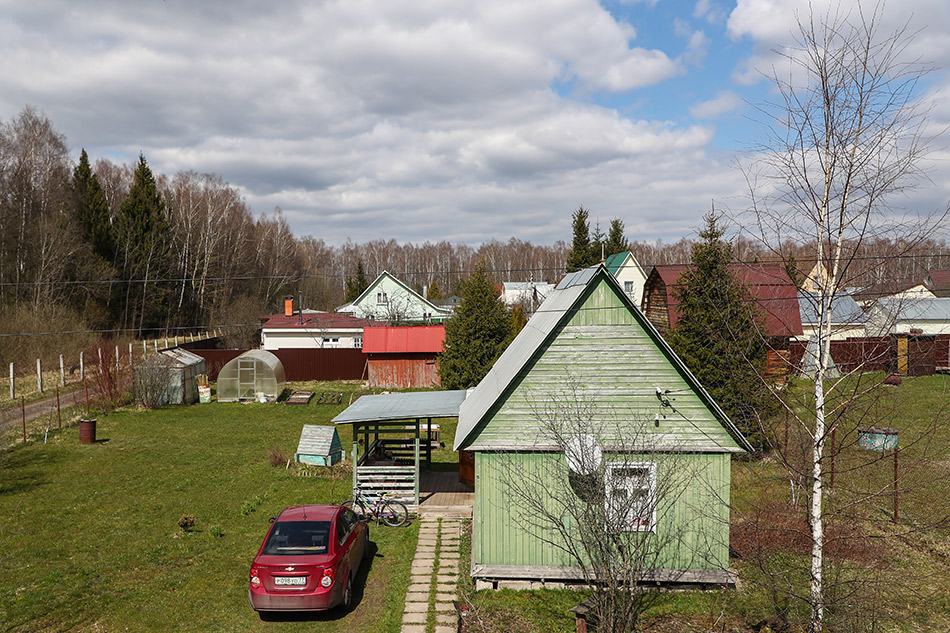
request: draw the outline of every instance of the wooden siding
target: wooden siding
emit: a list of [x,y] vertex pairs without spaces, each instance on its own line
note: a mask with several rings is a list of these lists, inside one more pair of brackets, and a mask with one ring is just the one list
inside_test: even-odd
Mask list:
[[669,309],[667,299],[667,293],[665,283],[658,277],[653,277],[644,290],[644,313],[647,318],[657,329],[661,334],[665,334],[670,330],[669,317]]
[[440,385],[437,360],[434,354],[370,354],[368,361],[368,379],[371,387],[417,388],[426,388]]
[[[546,345],[541,346],[477,430],[477,437],[468,448],[479,450],[540,447],[551,448],[537,432],[542,418],[553,407],[585,407],[604,430],[601,440],[608,444],[621,437],[626,447],[634,435],[645,445],[676,450],[720,452],[739,450],[736,443],[697,394],[689,387],[683,376],[606,282],[595,285],[582,306]],[[667,397],[672,407],[663,406],[657,396],[656,389],[671,390]],[[659,427],[653,422],[659,416]]]
[[[730,472],[731,464],[729,454],[655,454],[641,457],[645,461],[656,461],[658,465],[658,489],[663,490],[663,477],[675,477],[684,482],[681,492],[660,497],[657,515],[656,533],[631,533],[631,538],[651,538],[665,544],[659,556],[657,568],[684,570],[724,570],[728,568]],[[576,562],[558,548],[544,541],[535,528],[529,529],[506,483],[506,478],[521,472],[520,481],[532,481],[537,474],[548,478],[544,488],[537,491],[539,497],[552,499],[568,489],[564,456],[556,453],[500,453],[476,453],[475,471],[476,475],[472,553],[472,565],[477,577],[479,566],[562,567],[575,566]]]

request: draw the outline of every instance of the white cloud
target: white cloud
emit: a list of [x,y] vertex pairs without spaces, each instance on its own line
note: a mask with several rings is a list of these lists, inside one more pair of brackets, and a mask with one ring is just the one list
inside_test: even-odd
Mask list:
[[716,97],[710,100],[698,103],[690,107],[690,113],[697,118],[716,118],[726,113],[734,111],[743,105],[743,98],[733,91],[725,90],[719,92]]

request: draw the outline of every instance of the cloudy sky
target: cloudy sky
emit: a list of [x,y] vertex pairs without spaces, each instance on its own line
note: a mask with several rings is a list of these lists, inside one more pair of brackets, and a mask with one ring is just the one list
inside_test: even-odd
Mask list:
[[[332,243],[393,238],[400,241],[446,240],[471,243],[515,237],[543,244],[570,237],[570,213],[582,203],[604,227],[616,216],[625,220],[630,239],[673,240],[693,234],[712,199],[721,207],[742,207],[745,188],[734,158],[762,136],[750,105],[768,97],[769,84],[759,76],[772,68],[774,47],[790,44],[797,13],[807,11],[806,0],[673,1],[515,0],[401,0],[279,1],[107,0],[31,2],[0,0],[0,120],[8,121],[30,103],[42,111],[67,138],[74,156],[84,147],[95,158],[131,161],[142,151],[154,169],[170,175],[184,169],[215,173],[241,189],[256,214],[281,206],[296,235],[313,235]],[[917,34],[911,52],[938,66],[922,90],[935,98],[931,119],[935,130],[950,126],[950,4],[943,0],[893,0],[884,12],[885,31],[908,21]],[[950,200],[950,135],[945,135],[932,158],[932,182],[906,200],[907,205],[930,213]],[[829,0],[812,0],[819,11]]]

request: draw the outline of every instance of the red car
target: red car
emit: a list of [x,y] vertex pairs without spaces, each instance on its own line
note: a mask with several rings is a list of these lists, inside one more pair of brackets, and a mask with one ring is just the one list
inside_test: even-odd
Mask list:
[[349,610],[353,604],[353,583],[363,560],[369,557],[369,525],[348,508],[328,505],[304,505],[286,508],[272,522],[271,527],[250,568],[249,598],[252,608],[259,612],[278,611],[311,611],[329,609],[339,605]]

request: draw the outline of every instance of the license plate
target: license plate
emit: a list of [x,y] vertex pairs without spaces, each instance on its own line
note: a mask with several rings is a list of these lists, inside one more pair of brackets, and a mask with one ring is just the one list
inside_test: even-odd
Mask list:
[[295,577],[274,577],[274,582],[275,586],[301,586],[306,584],[306,576],[297,576]]

